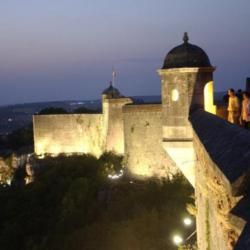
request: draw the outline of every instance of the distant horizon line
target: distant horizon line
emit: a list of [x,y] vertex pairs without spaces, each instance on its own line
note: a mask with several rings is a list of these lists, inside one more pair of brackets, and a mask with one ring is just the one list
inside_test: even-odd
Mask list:
[[[36,104],[51,103],[55,103],[72,102],[86,102],[101,101],[101,98],[98,99],[94,98],[92,99],[74,99],[56,100],[40,101],[22,102],[18,103],[4,104],[0,104],[0,108],[3,107],[13,106],[18,105],[29,105]],[[159,95],[142,95],[124,96],[130,98],[137,97],[161,97],[160,93]],[[227,90],[223,90],[225,91],[214,91],[214,94],[222,94],[227,92]]]

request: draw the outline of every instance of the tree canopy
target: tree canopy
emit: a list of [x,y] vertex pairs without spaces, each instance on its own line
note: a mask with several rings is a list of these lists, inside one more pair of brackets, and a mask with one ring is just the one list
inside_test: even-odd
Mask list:
[[67,114],[68,112],[68,111],[62,108],[58,107],[48,107],[43,109],[37,114],[41,115],[54,114]]
[[62,155],[55,158],[36,159],[36,167],[34,182],[22,187],[0,187],[0,194],[0,245],[2,250],[53,250],[57,249],[66,250],[123,250],[127,249],[140,250],[147,250],[176,249],[171,240],[172,233],[177,229],[182,228],[181,219],[186,212],[186,203],[192,202],[190,196],[193,192],[192,188],[180,175],[171,180],[167,179],[161,180],[150,179],[145,181],[136,180],[126,175],[116,180],[109,180],[108,175],[120,172],[122,168],[121,157],[108,153],[99,159],[90,155],[69,157]]
[[71,113],[78,114],[92,114],[99,113],[99,111],[95,109],[91,109],[84,106],[80,106],[82,107],[79,107],[72,111],[74,112]]

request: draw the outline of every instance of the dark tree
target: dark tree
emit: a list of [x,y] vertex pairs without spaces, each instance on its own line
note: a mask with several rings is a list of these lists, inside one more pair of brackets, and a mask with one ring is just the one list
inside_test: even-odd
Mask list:
[[94,114],[99,112],[98,110],[86,108],[87,107],[83,106],[81,107],[80,107],[72,111],[74,112],[71,113],[78,114]]
[[68,112],[68,111],[62,108],[58,107],[49,107],[44,109],[43,109],[37,114],[41,115],[54,114],[67,114]]

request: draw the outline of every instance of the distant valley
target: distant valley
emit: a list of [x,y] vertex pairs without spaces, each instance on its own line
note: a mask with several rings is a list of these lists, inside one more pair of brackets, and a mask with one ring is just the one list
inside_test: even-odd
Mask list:
[[[62,108],[68,111],[68,112],[72,112],[76,109],[83,106],[86,108],[96,110],[101,110],[101,100],[73,100],[69,101],[55,101],[51,102],[29,103],[19,104],[4,106],[0,106],[0,135],[6,135],[10,133],[15,130],[25,126],[32,122],[32,115],[37,113],[43,109],[49,107],[55,107]],[[160,95],[158,96],[134,96],[132,97],[135,103],[160,103],[161,99]],[[223,96],[226,92],[215,92],[215,102],[217,103],[221,101]]]

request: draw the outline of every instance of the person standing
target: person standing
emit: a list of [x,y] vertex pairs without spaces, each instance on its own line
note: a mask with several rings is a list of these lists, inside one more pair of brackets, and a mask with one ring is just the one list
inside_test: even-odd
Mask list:
[[244,128],[249,129],[250,127],[250,96],[248,92],[243,92],[242,108],[241,112],[241,116],[242,124]]
[[235,93],[234,89],[229,89],[228,92],[229,97],[228,104],[228,109],[227,107],[228,113],[228,121],[235,124],[239,124],[240,110],[240,106],[238,98],[235,94]]

